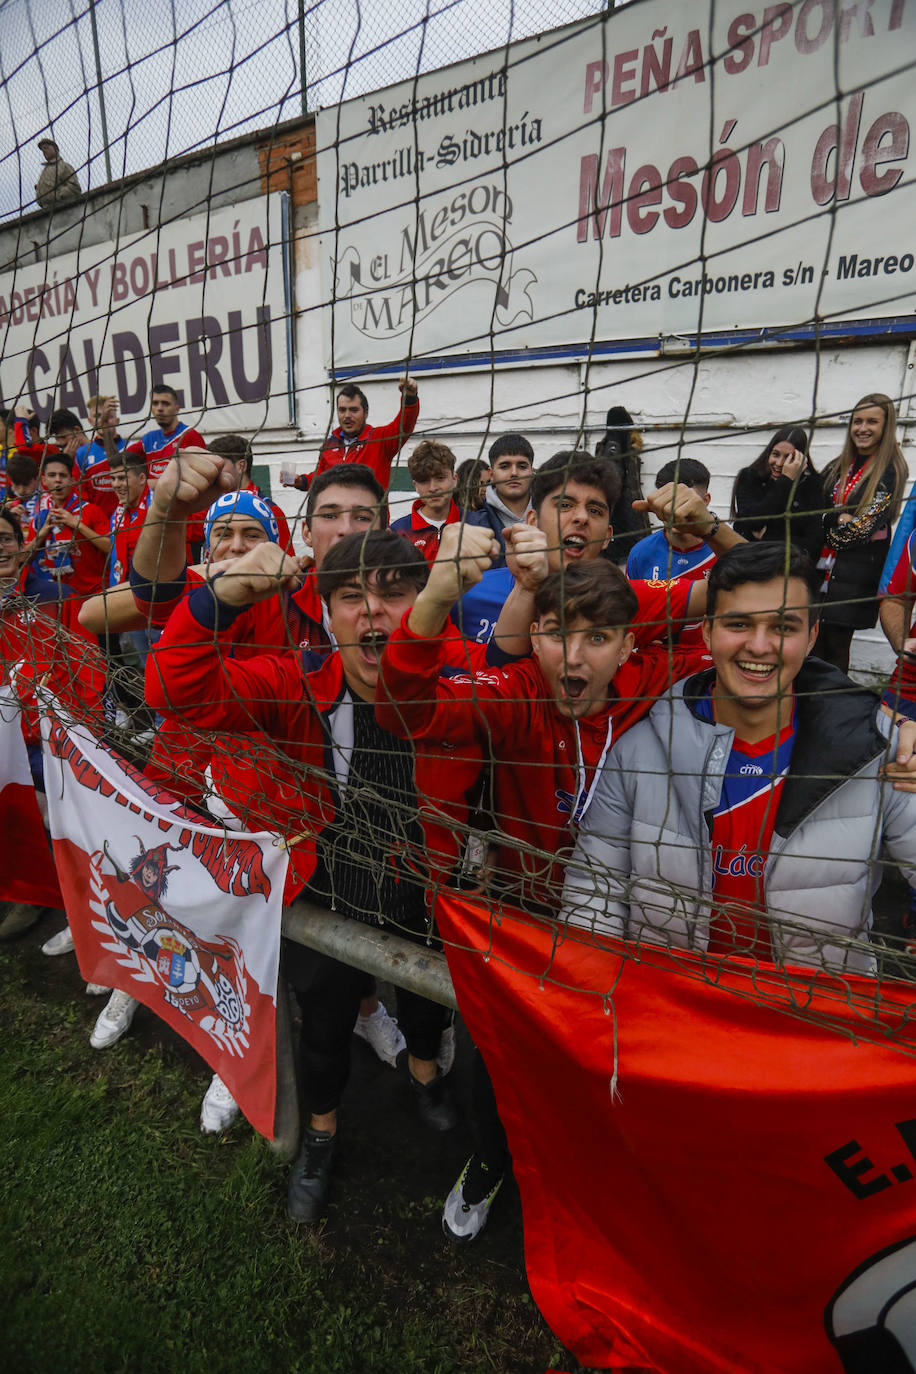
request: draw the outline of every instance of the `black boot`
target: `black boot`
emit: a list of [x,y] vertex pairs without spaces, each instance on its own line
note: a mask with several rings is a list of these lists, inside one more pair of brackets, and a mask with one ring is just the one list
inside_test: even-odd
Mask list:
[[417,1099],[418,1111],[421,1119],[425,1125],[439,1132],[448,1131],[457,1125],[459,1116],[456,1104],[442,1074],[438,1073],[436,1077],[428,1083],[421,1083],[410,1074],[410,1082]]
[[287,1209],[289,1218],[296,1223],[310,1222],[317,1219],[323,1212],[327,1197],[337,1137],[328,1132],[305,1129],[301,1151],[292,1167],[288,1188]]

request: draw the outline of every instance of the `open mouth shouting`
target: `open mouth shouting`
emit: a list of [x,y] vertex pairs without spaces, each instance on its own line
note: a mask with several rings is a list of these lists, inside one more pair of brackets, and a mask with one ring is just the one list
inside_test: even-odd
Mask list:
[[758,684],[767,684],[772,682],[778,674],[778,663],[763,663],[752,660],[736,660],[735,665],[744,681]]
[[584,676],[566,674],[561,677],[560,681],[563,694],[570,703],[575,703],[584,701],[588,687],[588,681]]
[[389,637],[386,631],[369,629],[358,638],[358,648],[361,660],[370,668],[377,669],[381,656]]

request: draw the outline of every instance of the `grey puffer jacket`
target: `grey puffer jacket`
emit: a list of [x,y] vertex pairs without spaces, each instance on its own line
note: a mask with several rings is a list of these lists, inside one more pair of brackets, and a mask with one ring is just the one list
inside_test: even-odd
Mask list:
[[[865,935],[872,925],[872,897],[880,882],[882,845],[916,889],[916,795],[898,792],[877,777],[896,740],[888,718],[876,710],[875,695],[854,686],[840,671],[812,658],[796,679],[798,726],[790,766],[780,799],[770,851],[764,867],[764,889],[775,957],[781,962],[863,973],[872,973],[877,965]],[[700,719],[693,707],[710,686],[711,670],[680,682],[611,750],[583,821],[564,887],[563,916],[569,923],[626,939],[640,939],[701,952],[707,948],[713,885],[711,827],[733,741],[732,729]]]

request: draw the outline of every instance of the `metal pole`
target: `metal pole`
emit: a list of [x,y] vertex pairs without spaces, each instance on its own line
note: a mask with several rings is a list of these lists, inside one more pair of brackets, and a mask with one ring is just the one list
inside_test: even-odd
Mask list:
[[305,27],[304,0],[299,0],[298,7],[298,23],[299,45],[301,112],[303,116],[308,113],[306,83],[306,48]]
[[270,1146],[272,1152],[280,1162],[289,1163],[298,1155],[300,1141],[300,1120],[295,1052],[289,991],[286,981],[281,975],[278,981],[276,1025],[277,1034],[276,1055],[276,1093],[275,1134]]
[[113,180],[111,166],[105,104],[104,97],[99,45],[95,14],[95,6],[98,0],[90,0],[89,13],[97,77],[97,86],[100,109],[104,156],[106,171],[106,179],[109,183]]
[[438,1003],[456,1009],[457,1004],[445,955],[424,945],[405,938],[392,929],[376,927],[361,923],[301,900],[283,909],[282,932],[286,937]]

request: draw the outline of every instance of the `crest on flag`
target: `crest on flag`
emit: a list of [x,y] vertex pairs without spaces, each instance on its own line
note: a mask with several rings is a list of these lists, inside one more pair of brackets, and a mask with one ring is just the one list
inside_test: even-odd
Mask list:
[[[182,864],[165,864],[167,852],[178,848],[167,843],[148,850],[137,836],[140,851],[125,871],[109,852],[107,842],[90,857],[92,925],[102,938],[101,943],[139,983],[157,983],[164,1002],[192,1020],[230,1054],[241,1054],[248,1045],[250,1007],[246,1003],[247,983],[243,953],[237,942],[226,937],[205,941],[172,916],[162,904],[170,873],[181,870]],[[114,885],[102,870],[106,861],[112,868],[119,892],[114,896],[110,890]]]

